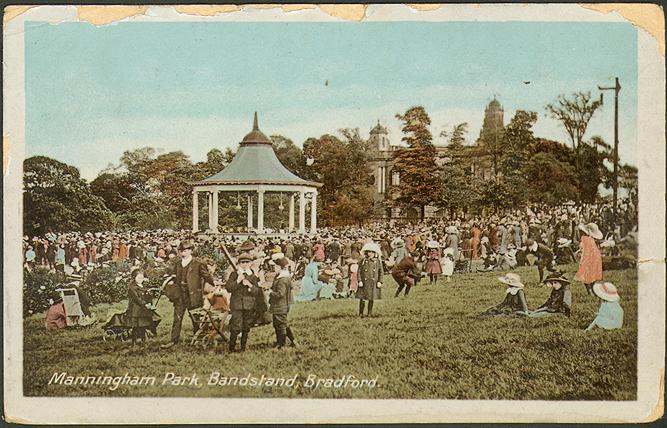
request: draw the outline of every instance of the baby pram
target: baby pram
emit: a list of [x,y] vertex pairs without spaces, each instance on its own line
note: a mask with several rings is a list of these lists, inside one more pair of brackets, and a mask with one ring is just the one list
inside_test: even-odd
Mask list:
[[[130,340],[132,328],[127,317],[125,312],[119,313],[112,314],[108,321],[103,326],[104,331],[103,340],[119,340],[121,341]],[[162,319],[154,312],[151,327],[147,328],[146,331],[148,337],[155,337],[157,334],[157,328]]]
[[[111,315],[106,323],[102,327],[104,331],[103,336],[103,341],[112,340],[116,340],[125,341],[131,339],[131,335],[132,329],[126,312],[119,312]],[[146,334],[148,338],[157,336],[157,328],[161,321],[161,317],[152,309],[152,322],[150,327],[146,328]],[[168,278],[160,288],[149,288],[148,291],[152,296],[157,296],[157,299],[152,307],[156,307],[162,294],[162,290],[167,283],[172,278]]]
[[191,340],[191,345],[196,347],[207,348],[229,339],[224,335],[224,331],[229,315],[228,304],[226,299],[221,290],[212,290],[206,297],[204,306],[199,308],[188,311],[193,320],[197,321],[199,327],[195,332]]

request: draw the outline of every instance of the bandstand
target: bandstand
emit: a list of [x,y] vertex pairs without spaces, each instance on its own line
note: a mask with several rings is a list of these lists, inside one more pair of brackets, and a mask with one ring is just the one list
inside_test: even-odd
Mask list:
[[[253,130],[244,137],[232,161],[221,171],[201,181],[189,183],[193,186],[192,225],[193,233],[200,232],[198,199],[199,192],[207,194],[208,202],[208,233],[219,234],[218,208],[220,192],[232,192],[243,193],[247,199],[247,233],[262,235],[267,233],[264,224],[264,198],[267,193],[274,192],[288,195],[288,228],[285,232],[289,234],[315,234],[317,227],[317,190],[323,184],[302,179],[289,171],[276,156],[270,139],[259,130],[257,114],[255,112]],[[310,202],[310,228],[306,231],[306,206]],[[298,225],[295,225],[295,201],[298,197]],[[257,222],[255,226],[253,210],[256,201],[257,207]]]

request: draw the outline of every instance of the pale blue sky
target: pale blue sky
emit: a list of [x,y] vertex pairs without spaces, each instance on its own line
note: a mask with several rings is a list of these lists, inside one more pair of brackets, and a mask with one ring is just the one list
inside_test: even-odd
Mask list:
[[[567,142],[566,134],[553,119],[545,117],[544,106],[560,94],[589,89],[597,97],[597,84],[612,86],[614,75],[621,79],[620,116],[620,154],[623,161],[636,163],[637,31],[628,23],[557,23],[483,22],[430,23],[424,22],[362,23],[119,23],[98,28],[84,23],[47,24],[34,22],[26,24],[26,156],[42,154],[79,167],[83,176],[91,180],[109,163],[117,163],[122,151],[146,145],[167,150],[183,150],[195,161],[203,160],[210,149],[234,147],[251,128],[253,111],[259,111],[261,129],[267,134],[280,133],[300,144],[308,137],[336,132],[341,127],[359,127],[365,136],[378,119],[389,128],[392,143],[401,140],[399,124],[394,115],[414,105],[424,105],[431,116],[433,135],[464,120],[470,124],[469,141],[477,138],[485,106],[495,93],[504,106],[506,124],[517,109],[537,111],[540,116],[534,131],[540,136]],[[591,123],[586,136],[601,135],[610,144],[613,140],[613,93],[606,93],[605,104]]]

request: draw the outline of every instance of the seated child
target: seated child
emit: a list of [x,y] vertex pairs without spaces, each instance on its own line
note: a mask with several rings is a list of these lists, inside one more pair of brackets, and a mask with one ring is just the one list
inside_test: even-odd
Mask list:
[[49,330],[56,330],[61,329],[67,327],[67,321],[64,304],[60,293],[56,293],[55,292],[51,300],[53,302],[47,311],[45,319],[45,327]]
[[526,287],[522,284],[520,276],[514,273],[507,273],[504,277],[497,277],[500,282],[507,285],[506,294],[505,299],[499,304],[484,311],[481,315],[484,316],[511,315],[526,315],[529,313],[525,296],[523,289]]
[[594,294],[602,301],[596,317],[584,331],[590,331],[596,326],[603,329],[618,329],[622,327],[623,321],[623,310],[619,303],[620,297],[615,286],[609,282],[598,281],[593,284],[592,289]]
[[570,281],[560,272],[551,273],[543,282],[551,289],[551,294],[545,303],[529,314],[532,317],[537,317],[561,314],[570,317],[572,302],[572,295],[569,287]]
[[335,272],[331,269],[325,269],[320,276],[320,280],[324,283],[323,284],[319,292],[319,299],[333,299],[336,291],[336,285]]

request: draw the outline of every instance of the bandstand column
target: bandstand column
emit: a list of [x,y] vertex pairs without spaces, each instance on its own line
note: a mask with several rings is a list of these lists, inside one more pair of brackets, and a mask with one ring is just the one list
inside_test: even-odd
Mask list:
[[299,228],[298,232],[301,234],[305,234],[305,194],[303,190],[302,189],[299,193]]
[[247,199],[248,201],[248,206],[247,223],[248,231],[250,231],[253,227],[253,205],[252,196],[249,195]]
[[264,231],[264,190],[258,190],[258,207],[257,216],[258,214],[257,227],[258,233],[263,233]]
[[215,190],[212,195],[212,224],[211,231],[214,233],[218,233],[218,208],[219,210],[218,203],[218,190]]
[[198,196],[198,192],[195,190],[193,190],[192,195],[193,195],[192,212],[192,232],[195,233],[199,231],[199,223]]
[[288,232],[290,232],[291,233],[294,229],[294,193],[291,193],[289,197],[289,211],[288,228]]
[[213,224],[214,226],[213,219],[213,193],[209,191],[208,193],[207,191],[207,198],[208,220],[208,228],[209,230],[213,230]]
[[312,195],[311,202],[311,218],[310,231],[311,235],[316,233],[317,221],[317,194],[318,193],[314,192],[310,195]]

